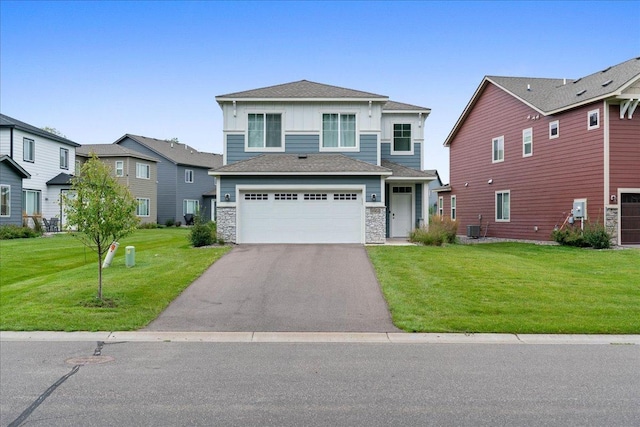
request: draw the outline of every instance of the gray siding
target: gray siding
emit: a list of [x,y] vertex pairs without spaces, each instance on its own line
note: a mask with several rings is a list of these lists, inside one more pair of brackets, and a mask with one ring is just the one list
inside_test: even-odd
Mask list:
[[220,195],[229,194],[231,198],[230,202],[235,202],[235,195],[236,185],[338,185],[366,185],[366,200],[371,202],[371,195],[375,193],[380,201],[381,189],[379,176],[346,176],[342,177],[338,176],[272,176],[246,176],[242,177],[231,176],[227,177],[221,177],[219,181],[220,189]]
[[[309,154],[320,152],[320,135],[285,135],[285,152],[289,154],[298,154],[302,153]],[[377,147],[378,137],[374,134],[362,134],[360,137],[360,152],[343,152],[343,154],[352,158],[368,162],[377,165]],[[260,154],[260,152],[244,152],[244,135],[231,134],[227,136],[227,164],[231,164],[239,161],[248,159]]]
[[8,166],[3,162],[0,162],[0,178],[1,176],[0,184],[6,185],[10,185],[10,217],[0,217],[0,225],[4,225],[13,224],[18,226],[22,225],[22,179],[15,171],[12,167]]
[[423,198],[422,189],[423,185],[419,183],[416,183],[415,188],[415,221],[416,219],[415,227],[419,227],[422,219],[424,220],[422,209],[422,202]]
[[386,160],[408,167],[419,170],[421,169],[422,143],[414,143],[414,155],[393,155],[390,153],[391,145],[390,143],[382,143],[381,146],[381,159]]
[[[178,165],[176,169],[177,173],[177,179],[175,207],[176,208],[175,215],[176,220],[184,221],[183,214],[183,200],[187,199],[199,201],[200,209],[204,207],[206,216],[210,218],[210,201],[208,205],[204,205],[204,199],[203,194],[214,189],[215,181],[214,177],[208,175],[208,168],[195,167],[193,166]],[[185,170],[193,170],[194,176],[193,183],[185,183]]]

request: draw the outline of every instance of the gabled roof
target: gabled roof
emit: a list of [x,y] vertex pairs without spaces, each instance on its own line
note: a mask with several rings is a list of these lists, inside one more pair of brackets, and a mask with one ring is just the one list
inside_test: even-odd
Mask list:
[[77,143],[34,126],[10,117],[0,113],[0,127],[5,128],[13,128],[17,129],[36,135],[50,139],[73,147],[78,147],[80,144]]
[[381,160],[381,166],[388,169],[392,171],[392,176],[387,179],[390,180],[394,180],[409,179],[413,181],[419,180],[420,181],[431,181],[436,179],[436,175],[432,173],[426,171],[422,171],[404,166],[397,163],[386,160]]
[[71,180],[74,176],[69,174],[64,173],[60,173],[55,177],[48,181],[47,181],[46,185],[71,185]]
[[159,159],[149,156],[116,144],[86,144],[76,148],[76,155],[82,157],[89,157],[91,153],[95,153],[99,158],[108,157],[131,157],[155,162],[159,162]]
[[122,137],[113,143],[118,144],[125,139],[129,138],[137,142],[155,153],[159,156],[175,164],[207,168],[215,168],[219,167],[223,164],[222,155],[213,153],[201,152],[185,144],[152,138],[128,134],[126,134]]
[[623,91],[640,78],[640,56],[576,80],[552,78],[541,78],[486,76],[481,83],[445,141],[444,146],[449,145],[451,141],[488,84],[493,84],[545,116],[554,114],[604,99],[621,95]]
[[313,82],[306,80],[302,80],[294,82],[222,95],[216,97],[218,103],[236,100],[252,100],[256,101],[263,100],[304,100],[308,99],[321,100],[368,100],[385,102],[389,99],[387,96],[329,85]]
[[262,154],[252,158],[236,162],[211,171],[211,175],[315,175],[391,175],[391,170],[340,154],[331,154],[315,153],[313,154]]
[[31,177],[31,175],[8,155],[4,155],[0,156],[0,163],[5,163],[15,170],[18,175],[22,178],[27,178],[27,179]]

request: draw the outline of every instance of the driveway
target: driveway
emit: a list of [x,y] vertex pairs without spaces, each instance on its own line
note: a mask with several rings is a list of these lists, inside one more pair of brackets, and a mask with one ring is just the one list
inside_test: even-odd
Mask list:
[[240,245],[221,258],[176,299],[158,318],[149,324],[146,330],[163,331],[331,332],[398,332],[391,321],[389,312],[365,249],[362,245]]

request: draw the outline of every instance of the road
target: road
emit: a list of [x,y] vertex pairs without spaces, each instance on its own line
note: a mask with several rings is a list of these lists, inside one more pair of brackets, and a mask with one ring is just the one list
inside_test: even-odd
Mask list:
[[117,342],[42,342],[2,341],[0,347],[0,425],[59,426],[153,426],[325,426],[329,425],[370,426],[448,426],[635,426],[640,425],[640,345],[433,344],[343,343]]

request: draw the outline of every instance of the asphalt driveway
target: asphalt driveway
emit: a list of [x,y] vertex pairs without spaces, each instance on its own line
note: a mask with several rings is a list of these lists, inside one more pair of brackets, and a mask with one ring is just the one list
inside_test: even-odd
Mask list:
[[157,331],[290,332],[399,332],[393,325],[373,269],[363,245],[240,245],[221,258],[176,299],[164,312],[144,329]]

